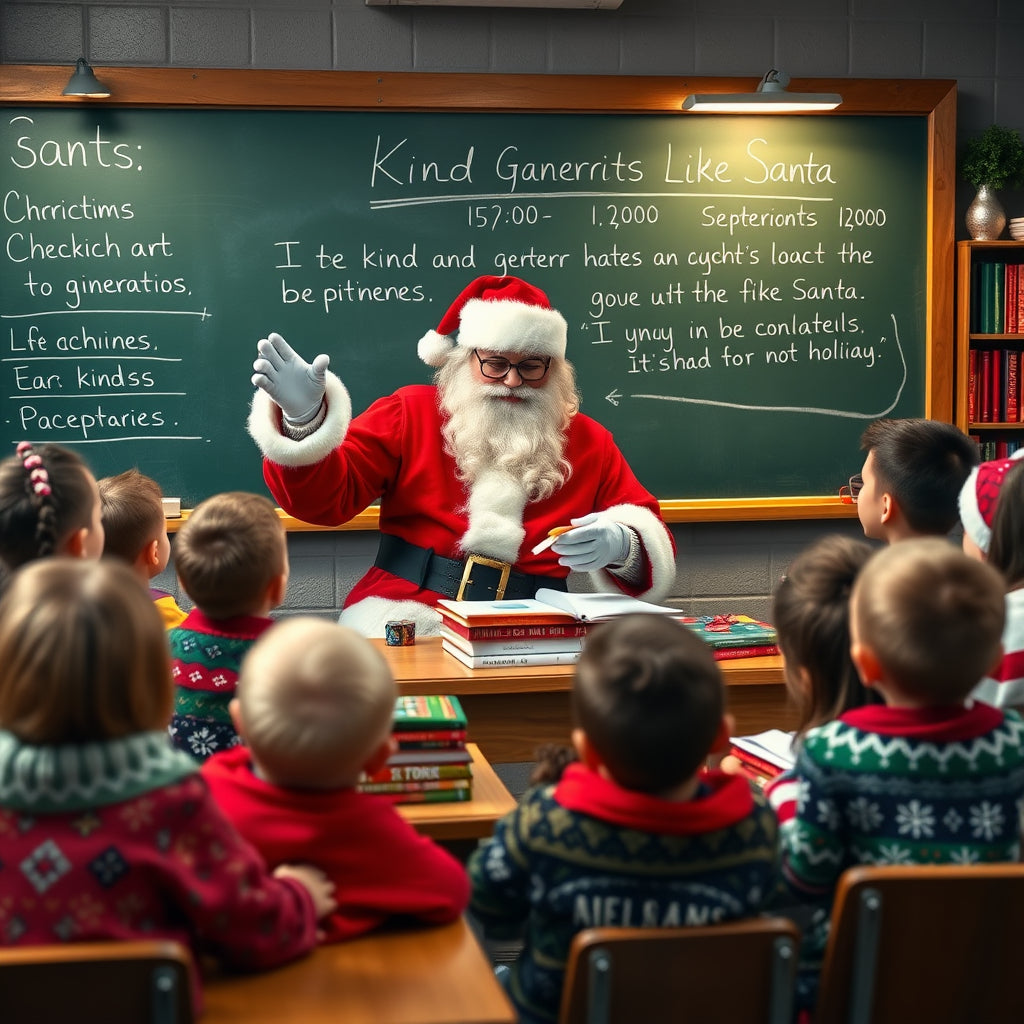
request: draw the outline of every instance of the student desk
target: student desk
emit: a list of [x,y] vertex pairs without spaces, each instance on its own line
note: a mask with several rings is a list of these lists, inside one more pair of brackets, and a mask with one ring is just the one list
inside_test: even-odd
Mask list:
[[488,837],[492,834],[495,821],[516,807],[516,801],[481,753],[477,743],[468,743],[467,747],[472,756],[472,798],[464,802],[450,802],[397,804],[396,809],[419,832],[441,842],[472,840]]
[[[388,647],[381,638],[373,641],[387,658],[401,694],[441,693],[458,695],[469,721],[469,733],[491,763],[532,761],[537,745],[548,742],[569,742],[570,725],[569,692],[575,666],[470,669],[442,650],[439,637],[419,638],[413,646]],[[736,735],[754,734],[770,728],[793,729],[793,710],[788,703],[780,656],[726,660],[719,662],[727,688],[728,709],[736,718]]]
[[215,975],[204,982],[205,1009],[200,1024],[279,1024],[290,1021],[310,1024],[515,1024],[515,1015],[487,959],[463,918],[449,925],[378,932],[346,942],[318,947],[311,955],[279,969],[252,975]]

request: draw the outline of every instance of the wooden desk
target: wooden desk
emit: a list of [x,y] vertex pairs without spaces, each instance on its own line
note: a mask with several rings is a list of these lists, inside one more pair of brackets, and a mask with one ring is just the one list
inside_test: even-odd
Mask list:
[[473,840],[491,836],[495,822],[516,806],[516,800],[504,785],[480,751],[478,744],[469,742],[467,746],[472,756],[472,799],[467,802],[406,804],[397,804],[396,808],[418,831],[438,841]]
[[205,1008],[199,1024],[340,1024],[516,1024],[514,1011],[493,973],[492,967],[463,919],[444,926],[380,932],[346,942],[319,947],[310,956],[279,969],[254,975],[213,977],[204,984]]
[[[570,727],[569,692],[575,666],[469,669],[442,650],[439,638],[429,636],[408,647],[387,647],[382,639],[373,640],[389,661],[401,694],[445,693],[457,695],[467,714],[470,734],[490,763],[533,761],[535,748],[544,742],[568,742]],[[778,656],[740,659],[719,662],[726,683],[729,710],[736,718],[736,734],[753,734],[770,728],[793,729],[793,711],[789,705],[783,680],[781,660]]]

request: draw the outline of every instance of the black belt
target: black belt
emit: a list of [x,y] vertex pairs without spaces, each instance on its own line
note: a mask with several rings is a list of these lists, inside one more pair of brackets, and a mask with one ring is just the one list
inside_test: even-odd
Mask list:
[[509,563],[477,555],[469,555],[464,561],[438,555],[433,550],[412,544],[394,535],[382,533],[374,565],[417,586],[456,600],[520,600],[534,597],[537,590],[544,587],[563,591],[567,590],[566,578],[530,574],[514,571]]

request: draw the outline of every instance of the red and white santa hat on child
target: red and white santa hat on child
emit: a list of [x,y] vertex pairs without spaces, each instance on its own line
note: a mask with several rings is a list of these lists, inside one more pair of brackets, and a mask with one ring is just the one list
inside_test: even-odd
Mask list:
[[422,361],[433,367],[442,367],[456,348],[518,353],[530,355],[564,358],[567,338],[567,323],[563,316],[553,309],[545,293],[538,288],[516,277],[486,275],[471,282],[455,300],[439,323],[437,330],[430,330],[418,342],[418,354]]
[[960,517],[966,534],[983,553],[987,553],[991,542],[992,526],[997,500],[1006,474],[1024,455],[1024,449],[1020,449],[1012,457],[984,462],[973,469],[962,487],[959,497]]

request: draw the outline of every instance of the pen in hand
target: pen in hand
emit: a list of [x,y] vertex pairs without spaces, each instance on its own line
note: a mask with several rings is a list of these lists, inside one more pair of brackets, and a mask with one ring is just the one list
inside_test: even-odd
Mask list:
[[549,530],[547,537],[532,548],[532,554],[536,555],[547,549],[553,545],[559,536],[576,528],[571,526],[559,526]]

